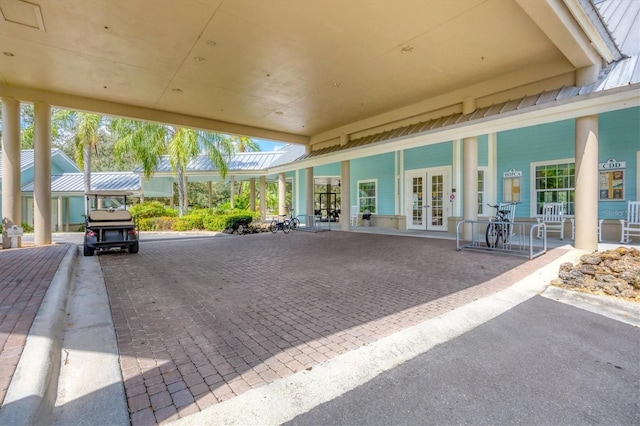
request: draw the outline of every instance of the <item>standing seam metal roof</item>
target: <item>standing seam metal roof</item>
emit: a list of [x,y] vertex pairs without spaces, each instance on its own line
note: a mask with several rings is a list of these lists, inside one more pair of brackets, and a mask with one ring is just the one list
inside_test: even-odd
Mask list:
[[[140,176],[132,172],[91,172],[91,186],[92,190],[138,191],[141,190]],[[58,175],[52,175],[51,180],[51,192],[71,192],[84,193],[84,173],[65,173]],[[34,183],[32,182],[25,185],[21,188],[22,192],[34,192]]]

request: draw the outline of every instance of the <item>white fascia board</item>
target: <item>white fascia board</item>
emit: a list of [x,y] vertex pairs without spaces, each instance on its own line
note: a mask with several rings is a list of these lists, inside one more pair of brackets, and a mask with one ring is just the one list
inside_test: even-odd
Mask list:
[[564,0],[564,2],[567,6],[572,14],[591,42],[592,46],[607,63],[610,63],[620,58],[619,52],[612,52],[609,46],[602,36],[585,10],[579,0]]
[[327,154],[323,156],[288,164],[269,170],[270,173],[290,171],[381,154],[475,136],[554,122],[640,106],[640,83],[620,89],[612,89],[605,95],[596,93],[584,96],[579,100],[568,101],[564,100],[538,107],[533,107],[527,112],[514,111],[494,118],[480,119],[458,125],[454,125],[424,134],[416,134]]

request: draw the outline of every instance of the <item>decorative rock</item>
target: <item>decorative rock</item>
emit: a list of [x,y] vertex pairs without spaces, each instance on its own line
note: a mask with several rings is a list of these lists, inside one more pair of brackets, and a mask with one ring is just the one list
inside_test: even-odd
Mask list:
[[580,261],[584,264],[597,265],[601,263],[603,259],[599,256],[595,254],[586,254],[580,257]]
[[593,253],[582,256],[577,266],[570,263],[563,263],[559,270],[559,277],[551,282],[552,285],[577,289],[584,291],[626,298],[640,302],[640,252],[636,247],[631,248],[620,247],[614,250]]
[[584,263],[577,266],[576,269],[577,270],[583,274],[588,275],[596,275],[596,267],[592,264],[584,264]]

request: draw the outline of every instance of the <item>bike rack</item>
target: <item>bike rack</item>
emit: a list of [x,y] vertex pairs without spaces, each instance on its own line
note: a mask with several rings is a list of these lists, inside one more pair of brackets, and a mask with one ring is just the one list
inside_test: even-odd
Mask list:
[[[536,223],[481,221],[466,220],[464,221],[459,221],[456,226],[456,250],[467,249],[479,250],[489,252],[527,257],[531,260],[547,252],[547,235],[545,223]],[[504,226],[508,226],[511,233],[507,242],[501,241],[494,247],[489,247],[486,242],[486,232],[487,226],[491,223],[498,224]],[[462,245],[461,225],[467,225],[471,226],[472,240]],[[537,238],[533,235],[538,235],[539,230],[543,238]]]
[[328,227],[328,228],[321,227],[320,216],[316,215],[300,215],[297,217],[301,220],[301,224],[298,230],[312,232],[318,232],[322,231],[331,230],[330,221]]

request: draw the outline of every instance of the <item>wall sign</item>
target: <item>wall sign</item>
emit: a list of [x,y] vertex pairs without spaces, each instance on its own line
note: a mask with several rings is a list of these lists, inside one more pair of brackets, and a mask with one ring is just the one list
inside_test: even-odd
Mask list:
[[625,161],[617,161],[614,159],[610,159],[605,162],[599,164],[599,199],[603,201],[624,201],[625,197],[624,182],[626,163]]
[[520,194],[521,185],[522,171],[517,171],[513,168],[503,173],[503,202],[521,202],[521,192]]

